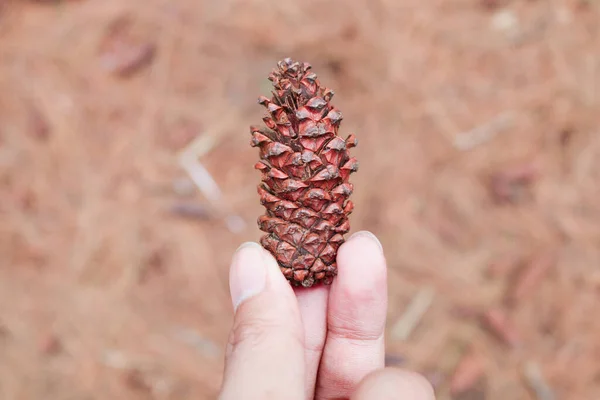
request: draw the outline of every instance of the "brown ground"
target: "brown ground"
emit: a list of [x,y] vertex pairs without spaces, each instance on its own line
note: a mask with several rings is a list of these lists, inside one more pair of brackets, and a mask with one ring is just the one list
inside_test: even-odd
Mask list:
[[[0,1],[0,399],[213,399],[220,384],[222,349],[232,316],[227,289],[228,260],[239,243],[260,238],[254,221],[261,212],[257,194],[256,150],[249,147],[249,125],[261,122],[262,111],[255,99],[268,91],[266,76],[277,60],[288,55],[311,62],[323,82],[336,91],[336,104],[345,115],[343,131],[357,133],[360,170],[354,177],[356,210],[352,217],[353,231],[367,229],[379,235],[386,249],[390,267],[389,360],[426,373],[438,388],[440,399],[550,399],[532,389],[525,369],[534,362],[557,399],[590,400],[600,399],[600,34],[598,1],[366,0],[312,2],[244,0],[167,0],[41,1]],[[214,138],[201,159],[224,193],[216,208],[191,184],[178,162],[179,152],[196,137]],[[418,300],[431,303],[407,339],[402,341],[403,314]],[[241,215],[247,226],[239,232],[223,223],[225,215]]]

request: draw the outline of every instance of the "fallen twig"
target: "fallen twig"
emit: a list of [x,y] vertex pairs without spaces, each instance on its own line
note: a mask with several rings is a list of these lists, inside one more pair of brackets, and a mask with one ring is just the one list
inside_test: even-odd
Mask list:
[[556,397],[554,392],[546,382],[543,376],[541,369],[537,363],[529,361],[525,365],[523,371],[524,376],[527,383],[530,388],[535,394],[538,400],[554,400]]
[[217,143],[217,140],[220,135],[213,135],[206,134],[198,136],[193,140],[181,151],[179,156],[180,162],[184,159],[190,158],[191,157],[194,161],[200,158],[212,150]]
[[450,391],[452,395],[455,395],[463,393],[472,389],[484,375],[485,371],[484,367],[485,367],[483,360],[480,354],[472,350],[464,355],[456,367],[450,381]]
[[537,256],[526,266],[519,273],[513,283],[511,290],[509,291],[507,300],[512,303],[520,301],[532,292],[537,287],[547,274],[555,262],[555,255],[549,252],[546,252]]
[[176,179],[174,179],[171,185],[172,190],[177,196],[186,197],[190,196],[195,193],[196,187],[189,177],[183,177]]
[[407,340],[422,318],[432,304],[435,293],[434,288],[423,288],[414,296],[403,315],[401,317],[394,325],[391,332],[392,337],[397,340]]
[[201,163],[194,158],[191,157],[191,154],[185,154],[181,159],[180,164],[188,173],[190,177],[205,197],[210,201],[214,203],[218,202],[221,198],[222,194],[219,187],[212,176]]
[[180,217],[199,220],[208,220],[212,217],[210,211],[204,204],[190,203],[176,203],[169,208],[169,212]]
[[195,331],[190,329],[177,328],[173,332],[173,337],[178,341],[186,344],[193,347],[198,350],[201,354],[207,357],[217,357],[219,354],[219,349],[217,345],[213,342],[205,338]]
[[512,347],[518,347],[521,342],[520,336],[516,328],[502,309],[490,309],[483,316],[483,324],[492,333],[506,344]]
[[[216,142],[216,137],[213,135],[202,135],[192,141],[189,145],[184,148],[179,157],[179,162],[182,168],[187,172],[191,179],[205,197],[216,207],[222,208],[222,193],[218,185],[212,176],[204,166],[199,162],[199,158],[213,148]],[[227,214],[224,221],[231,232],[237,233],[241,231],[245,228],[245,222],[240,216]]]
[[492,139],[498,133],[509,128],[512,124],[514,120],[514,112],[504,112],[492,120],[485,124],[466,132],[460,133],[454,138],[453,144],[455,148],[464,151],[470,150]]

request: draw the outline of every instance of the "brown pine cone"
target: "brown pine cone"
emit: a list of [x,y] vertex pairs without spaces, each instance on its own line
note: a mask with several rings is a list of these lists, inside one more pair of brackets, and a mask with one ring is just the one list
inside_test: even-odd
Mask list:
[[337,134],[343,115],[329,103],[334,93],[320,84],[309,63],[300,63],[287,58],[280,61],[269,77],[274,87],[271,99],[261,96],[258,101],[268,110],[268,116],[263,118],[266,127],[251,127],[251,146],[259,147],[261,160],[254,167],[263,173],[258,190],[261,203],[266,209],[266,213],[257,219],[259,228],[267,234],[261,238],[261,245],[275,256],[282,272],[292,285],[308,287],[320,282],[330,284],[337,273],[336,258],[338,249],[344,241],[344,236],[350,229],[348,217],[354,206],[349,199],[354,187],[349,181],[350,174],[358,170],[358,163],[347,151],[358,144],[353,134],[344,140]]

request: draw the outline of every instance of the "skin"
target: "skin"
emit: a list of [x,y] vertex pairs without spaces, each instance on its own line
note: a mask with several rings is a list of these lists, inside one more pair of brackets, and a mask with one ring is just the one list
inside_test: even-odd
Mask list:
[[420,375],[392,368],[384,368],[385,339],[384,334],[387,306],[387,266],[381,245],[373,234],[363,231],[353,235],[341,247],[338,253],[338,275],[332,285],[295,289],[285,280],[271,254],[255,243],[246,243],[237,250],[232,260],[230,274],[230,287],[235,313],[226,353],[223,385],[219,396],[220,400],[266,400],[275,399],[308,400],[370,399],[435,400],[434,392],[429,383]]

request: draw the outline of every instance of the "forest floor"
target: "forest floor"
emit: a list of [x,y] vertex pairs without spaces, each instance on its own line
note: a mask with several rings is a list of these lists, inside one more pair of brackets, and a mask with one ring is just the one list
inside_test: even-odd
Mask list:
[[[334,104],[344,113],[343,132],[357,134],[360,171],[353,175],[355,212],[351,216],[352,231],[372,230],[382,241],[389,264],[388,363],[423,372],[437,388],[439,399],[600,400],[600,10],[595,0],[386,0],[268,1],[260,0],[160,0],[48,1],[4,0],[0,5],[0,399],[214,399],[221,382],[223,349],[232,318],[227,279],[230,255],[241,242],[260,238],[255,219],[262,213],[256,191],[259,175],[253,168],[259,154],[249,146],[249,125],[260,123],[263,111],[255,100],[270,91],[266,77],[278,60],[288,56],[311,63],[322,82],[335,91]],[[193,165],[198,182],[194,183],[183,165]]]

